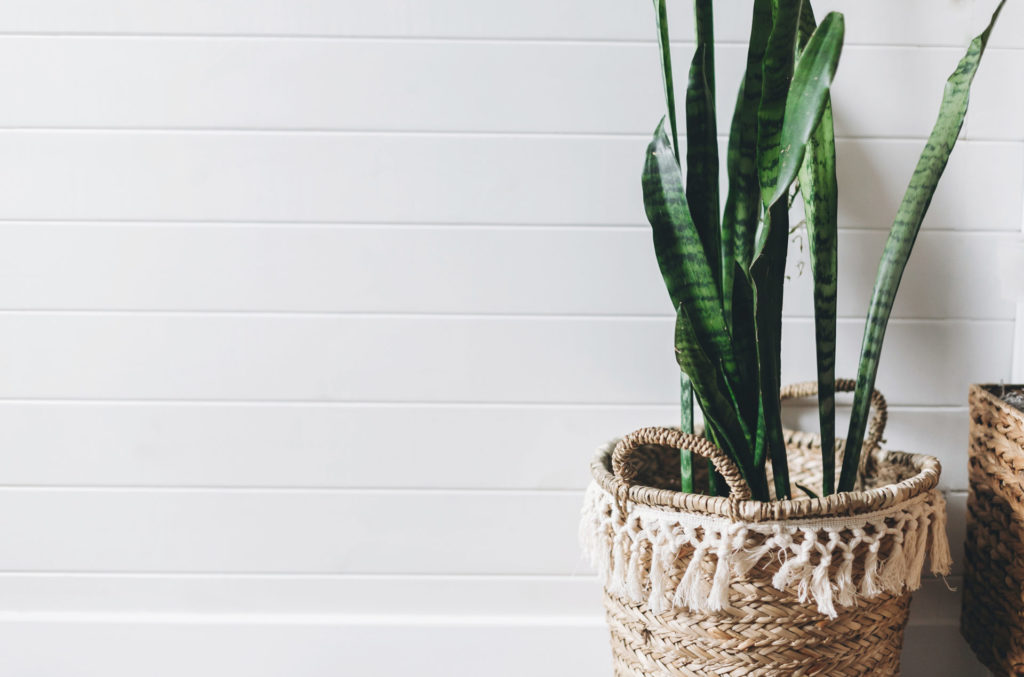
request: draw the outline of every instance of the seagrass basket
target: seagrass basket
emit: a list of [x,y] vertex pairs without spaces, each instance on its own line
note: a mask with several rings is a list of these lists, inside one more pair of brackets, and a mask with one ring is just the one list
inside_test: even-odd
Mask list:
[[964,590],[961,620],[962,633],[982,663],[998,675],[1024,675],[1024,413],[998,398],[1003,386],[972,385],[969,392],[970,415],[969,484]]
[[[926,552],[936,573],[947,573],[951,561],[945,534],[945,502],[936,487],[941,467],[935,458],[879,449],[885,418],[884,398],[875,393],[876,414],[864,452],[873,459],[862,467],[859,490],[825,497],[762,502],[752,500],[735,464],[709,441],[668,428],[643,428],[601,449],[592,465],[593,482],[586,494],[580,538],[602,580],[616,677],[811,675],[897,675],[911,592],[919,587]],[[728,498],[678,492],[678,449],[683,447],[711,459],[731,490]],[[815,434],[786,431],[794,484],[821,486],[820,441]],[[784,398],[814,394],[814,384],[800,384],[783,390]],[[836,385],[848,390],[853,384],[844,380]]]

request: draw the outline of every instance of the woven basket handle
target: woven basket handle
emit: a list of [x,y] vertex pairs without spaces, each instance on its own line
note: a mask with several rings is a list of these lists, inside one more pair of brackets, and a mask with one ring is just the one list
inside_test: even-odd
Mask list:
[[[881,448],[881,443],[887,422],[887,403],[883,395],[877,389],[872,392],[871,401],[874,413],[865,438],[866,447],[871,450],[877,450]],[[783,400],[809,397],[817,394],[818,388],[817,382],[809,381],[789,385],[782,388],[779,397]],[[856,380],[839,378],[835,382],[835,388],[837,392],[854,392],[856,388]]]
[[612,467],[614,475],[628,485],[637,477],[636,465],[628,463],[630,456],[639,448],[646,445],[655,445],[689,450],[693,453],[711,460],[717,470],[721,474],[730,490],[730,497],[741,500],[751,499],[751,492],[735,462],[722,450],[706,439],[698,436],[684,433],[677,429],[661,427],[649,427],[639,429],[627,435],[619,441],[612,454]]

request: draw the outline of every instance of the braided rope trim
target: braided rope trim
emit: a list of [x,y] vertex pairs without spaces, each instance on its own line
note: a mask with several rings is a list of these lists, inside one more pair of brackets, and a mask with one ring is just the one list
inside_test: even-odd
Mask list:
[[926,553],[930,556],[932,573],[949,574],[951,559],[947,537],[945,499],[935,488],[883,510],[851,516],[762,522],[735,521],[725,517],[681,511],[671,511],[633,504],[622,513],[614,496],[594,482],[587,489],[580,529],[581,544],[608,590],[640,604],[646,602],[654,613],[686,608],[695,612],[721,611],[730,608],[731,583],[745,579],[757,565],[778,564],[770,582],[776,590],[792,592],[800,602],[814,601],[819,612],[830,618],[837,617],[836,604],[847,607],[882,594],[918,590]]

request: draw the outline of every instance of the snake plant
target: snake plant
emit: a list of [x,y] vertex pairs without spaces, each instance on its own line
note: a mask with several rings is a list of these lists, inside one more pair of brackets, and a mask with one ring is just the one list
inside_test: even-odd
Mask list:
[[[900,279],[926,212],[965,118],[971,84],[1004,0],[998,5],[987,28],[972,43],[947,83],[939,115],[894,220],[877,275],[865,329],[849,431],[838,487],[835,482],[835,375],[838,224],[836,162],[830,90],[844,41],[844,15],[832,11],[817,25],[809,0],[755,0],[746,64],[731,123],[726,158],[728,185],[723,208],[720,192],[712,0],[694,0],[696,34],[685,99],[686,172],[684,178],[674,92],[666,0],[653,0],[667,111],[647,148],[642,176],[645,210],[651,226],[658,263],[676,313],[675,349],[681,371],[682,429],[691,432],[694,397],[704,414],[706,435],[735,461],[756,500],[771,500],[766,464],[771,463],[775,498],[791,497],[780,409],[782,307],[792,199],[802,200],[810,248],[823,472],[822,495],[854,489],[882,342]],[[694,491],[690,454],[681,449],[681,490]],[[721,485],[709,471],[709,493],[716,493]]]

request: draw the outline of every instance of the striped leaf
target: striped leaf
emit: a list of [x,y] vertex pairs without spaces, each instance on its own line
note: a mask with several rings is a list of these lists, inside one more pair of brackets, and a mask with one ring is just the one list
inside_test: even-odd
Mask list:
[[652,228],[655,250],[661,271],[675,305],[682,305],[693,324],[693,332],[705,352],[714,360],[721,363],[726,376],[733,385],[739,382],[731,338],[725,322],[719,291],[692,218],[684,189],[680,168],[672,153],[662,119],[648,148],[643,173],[643,192],[645,209]]
[[744,431],[732,402],[727,395],[728,387],[721,369],[702,348],[687,310],[681,305],[677,310],[676,333],[676,357],[680,368],[691,376],[697,400],[705,414],[709,434],[715,441],[737,464],[751,488],[755,498],[766,500],[767,494],[753,476],[750,464],[751,454]]
[[734,273],[733,300],[733,310],[734,320],[732,329],[734,349],[740,373],[740,380],[744,387],[735,396],[742,421],[748,431],[748,441],[752,449],[756,447],[756,436],[759,404],[758,387],[759,379],[754,310],[753,285],[748,272],[737,263],[733,261]]
[[783,290],[789,231],[788,205],[786,201],[777,201],[769,211],[765,231],[769,236],[761,253],[751,266],[750,274],[754,284],[754,306],[759,373],[760,401],[765,448],[758,449],[758,461],[763,464],[766,455],[771,459],[777,498],[789,498],[789,482],[787,454],[783,436],[779,395],[781,384],[781,342]]
[[680,159],[678,143],[678,132],[671,59],[671,53],[667,13],[666,0],[653,0],[655,9],[661,67],[663,79],[663,87],[665,95],[672,142],[672,147],[677,163]]
[[[757,166],[757,136],[758,120],[757,113],[762,94],[763,58],[772,26],[771,0],[755,0],[745,73],[739,91],[731,125],[727,157],[727,167],[729,186],[722,223],[723,261],[736,260],[745,271],[753,261],[755,235],[760,215],[761,203]],[[728,294],[728,287],[723,280],[723,294]]]
[[[686,98],[687,148],[687,177],[686,192],[694,222],[696,226],[715,280],[719,285],[724,273],[723,269],[720,238],[719,166],[715,94],[715,71],[713,21],[711,0],[695,0],[696,48],[690,68]],[[723,293],[723,303],[726,308],[731,304],[731,299]]]
[[[819,418],[823,475],[822,493],[827,496],[835,492],[835,379],[838,260],[837,216],[838,194],[834,132],[831,105],[827,102],[818,125],[808,141],[806,153],[799,174],[799,185],[803,201],[808,234],[813,285]],[[815,25],[810,3],[806,3],[801,18],[801,40],[806,42],[814,31]]]
[[763,61],[763,86],[758,115],[757,163],[760,186],[765,206],[770,206],[774,201],[771,197],[776,191],[780,169],[780,149],[787,99],[793,75],[798,26],[802,0],[777,0],[774,19]]
[[864,435],[867,425],[871,396],[875,383],[883,339],[897,290],[920,227],[963,124],[968,106],[970,89],[992,30],[1004,5],[1003,0],[996,9],[987,28],[971,42],[965,55],[947,81],[937,121],[927,142],[899,208],[882,256],[869,309],[861,350],[856,391],[839,487],[840,492],[852,490],[856,481]]
[[[695,0],[696,49],[690,67],[686,101],[687,147],[687,179],[686,192],[693,218],[716,283],[721,286],[724,272],[722,267],[719,190],[719,168],[716,115],[713,13],[711,0]],[[713,464],[709,463],[709,494],[717,494]],[[722,294],[723,311],[728,322],[731,299]]]
[[[785,103],[783,120],[778,136],[778,147],[771,151],[766,148],[759,158],[768,155],[767,159],[761,160],[761,187],[766,209],[785,196],[796,177],[802,164],[808,142],[817,127],[830,98],[830,87],[837,68],[844,36],[844,15],[834,12],[829,14],[808,40],[793,73]],[[758,234],[755,255],[759,254],[768,235],[763,227]]]
[[795,179],[802,164],[808,142],[817,127],[830,98],[830,87],[835,75],[843,45],[844,33],[844,19],[842,14],[834,12],[828,14],[822,23],[809,39],[796,65],[786,99],[784,119],[780,139],[778,173],[775,177],[775,188],[767,204],[771,204],[784,196]]
[[[654,0],[654,4],[664,91],[672,138],[672,147],[677,163],[680,158],[679,151],[674,93],[674,83],[672,73],[671,57],[666,0]],[[689,377],[684,373],[680,374],[680,428],[683,432],[692,433],[694,424],[693,419],[693,408],[694,400],[692,386]],[[688,493],[693,491],[692,459],[690,450],[680,449],[680,490]]]
[[802,0],[778,0],[774,3],[774,19],[764,56],[762,94],[758,113],[757,166],[761,193],[767,213],[765,221],[758,234],[754,260],[749,270],[754,283],[755,321],[759,371],[760,406],[763,416],[766,452],[761,448],[759,461],[763,462],[765,455],[771,458],[777,498],[789,496],[788,467],[782,432],[779,398],[782,294],[788,241],[788,207],[783,203],[773,203],[768,198],[774,193],[780,166],[780,144],[786,108],[786,100],[793,74],[797,32]]
[[[694,401],[692,383],[689,377],[684,371],[680,371],[680,430],[685,433],[694,433],[694,414],[693,409]],[[680,491],[691,494],[694,490],[692,463],[692,454],[689,449],[680,449]]]

